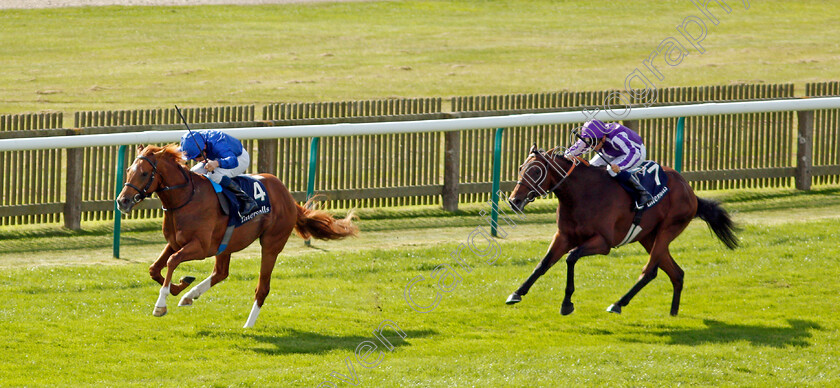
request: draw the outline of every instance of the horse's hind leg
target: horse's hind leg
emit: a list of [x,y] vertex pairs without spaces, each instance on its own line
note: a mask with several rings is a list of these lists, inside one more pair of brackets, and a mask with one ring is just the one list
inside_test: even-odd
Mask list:
[[673,295],[670,315],[675,316],[678,314],[681,292],[683,288],[684,272],[674,260],[670,253],[669,244],[684,230],[688,223],[680,225],[673,225],[669,228],[659,233],[653,249],[654,254],[659,255],[659,266],[670,278],[673,288]]
[[259,280],[255,294],[255,300],[248,318],[243,328],[249,328],[254,326],[260,311],[270,290],[271,275],[276,262],[277,256],[284,247],[291,233],[291,229],[275,241],[269,241],[264,234],[261,238],[262,252],[261,268]]
[[667,257],[661,261],[660,266],[668,275],[672,283],[674,291],[670,313],[671,316],[677,316],[679,308],[681,293],[683,286],[684,272],[673,259],[673,258],[668,251]]
[[229,273],[230,253],[217,255],[213,271],[210,276],[191,289],[190,291],[183,296],[179,303],[179,306],[191,306],[196,298],[197,300],[201,295],[207,291],[213,286],[227,278]]
[[619,314],[621,313],[621,308],[627,306],[632,298],[644,287],[651,281],[657,277],[658,265],[652,253],[651,254],[655,240],[652,238],[647,238],[639,241],[650,255],[648,262],[643,269],[642,273],[637,281],[626,294],[621,297],[617,302],[609,306],[606,311]]
[[671,256],[669,250],[669,245],[673,238],[668,238],[660,233],[654,242],[649,239],[645,241],[641,241],[642,245],[650,252],[650,258],[636,284],[616,303],[608,307],[607,312],[621,313],[621,308],[627,305],[634,296],[645,286],[656,277],[659,268],[666,272],[671,280],[674,290],[671,309],[671,315],[676,316],[679,308],[680,298],[683,285],[683,280],[684,272],[676,263]]
[[652,260],[650,260],[643,269],[642,273],[637,281],[626,294],[621,297],[616,303],[609,306],[606,311],[610,312],[620,314],[622,307],[627,306],[632,298],[651,281],[657,277],[658,266],[654,264]]

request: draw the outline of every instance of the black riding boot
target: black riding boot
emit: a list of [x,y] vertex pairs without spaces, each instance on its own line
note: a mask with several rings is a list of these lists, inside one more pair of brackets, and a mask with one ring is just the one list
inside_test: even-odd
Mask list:
[[232,192],[241,204],[241,208],[239,210],[239,215],[245,215],[250,213],[256,209],[257,205],[256,201],[245,193],[235,181],[228,177],[224,176],[221,181],[221,185]]
[[651,195],[644,187],[640,182],[637,176],[631,173],[629,181],[638,193],[640,197],[639,203],[643,206],[650,202],[653,198]]

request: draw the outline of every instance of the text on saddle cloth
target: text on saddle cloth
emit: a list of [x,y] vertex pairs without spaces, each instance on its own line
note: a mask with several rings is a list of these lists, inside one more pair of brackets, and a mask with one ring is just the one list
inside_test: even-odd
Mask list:
[[[210,180],[213,185],[214,189],[217,193],[222,193],[227,200],[231,211],[227,212],[230,216],[228,224],[237,227],[252,219],[258,215],[265,214],[270,212],[270,203],[266,188],[261,181],[255,179],[248,175],[240,175],[232,178],[247,195],[255,200],[257,205],[254,211],[249,214],[240,214],[235,210],[241,207],[234,194],[227,190],[223,190],[219,184]],[[222,200],[220,196],[220,202],[223,208],[225,204],[221,202]]]
[[[664,170],[659,164],[651,160],[643,162],[639,167],[628,171],[631,174],[638,178],[643,187],[650,193],[653,198],[646,204],[639,204],[647,207],[651,207],[658,203],[665,196],[669,190],[667,186],[668,181],[668,177]],[[630,194],[634,201],[639,202],[638,193],[631,187],[622,184],[622,187]]]

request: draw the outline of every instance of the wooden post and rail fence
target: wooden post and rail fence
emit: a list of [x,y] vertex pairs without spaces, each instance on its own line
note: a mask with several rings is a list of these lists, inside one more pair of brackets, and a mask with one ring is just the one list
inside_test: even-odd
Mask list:
[[[457,130],[300,137],[244,140],[255,164],[250,170],[277,174],[301,202],[314,193],[324,194],[328,208],[440,205],[447,211],[456,211],[459,203],[491,201],[493,193],[512,189],[518,168],[532,142],[544,148],[571,144],[568,135],[580,122],[561,123]],[[624,124],[639,131],[648,144],[649,158],[679,168],[696,189],[721,189],[787,187],[809,190],[812,185],[840,184],[840,109],[823,109],[665,117],[624,120]],[[129,161],[134,157],[134,146],[79,146],[67,148],[14,150],[7,148],[0,151],[0,225],[61,222],[70,229],[79,229],[83,221],[113,219],[113,199],[122,183],[115,169],[120,160]],[[593,92],[566,92],[520,95],[455,97],[448,112],[443,112],[441,98],[298,104],[271,104],[263,107],[261,120],[255,119],[255,106],[183,109],[188,121],[197,128],[270,128],[281,129],[342,123],[367,124],[422,121],[579,111],[583,107],[599,106],[610,91]],[[0,116],[0,141],[55,136],[66,138],[90,135],[183,130],[173,109],[75,113],[72,129],[66,129],[62,113]],[[793,98],[793,84],[775,85],[735,85],[715,87],[673,88],[660,90],[658,106],[712,102],[743,101]],[[807,84],[807,97],[840,96],[840,82]],[[159,202],[147,200],[133,218],[160,217]]]

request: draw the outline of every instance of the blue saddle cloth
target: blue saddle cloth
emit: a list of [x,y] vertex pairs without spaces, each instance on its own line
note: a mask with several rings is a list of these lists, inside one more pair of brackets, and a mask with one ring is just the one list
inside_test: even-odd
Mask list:
[[629,172],[636,176],[648,192],[654,198],[646,204],[639,203],[639,197],[638,193],[633,187],[629,186],[623,182],[619,181],[622,187],[630,194],[638,209],[646,207],[651,207],[658,203],[665,196],[670,189],[667,187],[668,177],[660,165],[653,161],[649,160],[644,162],[633,171]]
[[[263,183],[258,180],[246,175],[241,175],[232,178],[246,194],[256,201],[257,206],[253,212],[240,215],[238,211],[240,205],[234,194],[227,190],[223,190],[219,184],[211,180],[215,191],[218,193],[222,193],[227,200],[229,211],[229,226],[237,227],[249,221],[260,214],[265,214],[270,212],[270,203],[266,188]],[[221,207],[225,208],[224,203]],[[222,200],[222,196],[220,196],[220,201]]]

